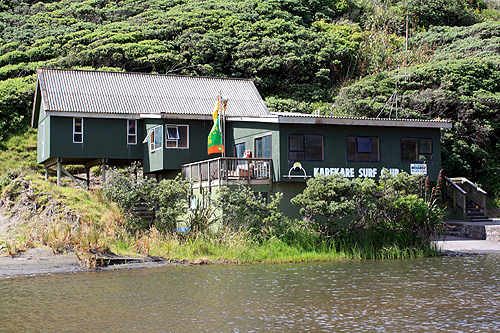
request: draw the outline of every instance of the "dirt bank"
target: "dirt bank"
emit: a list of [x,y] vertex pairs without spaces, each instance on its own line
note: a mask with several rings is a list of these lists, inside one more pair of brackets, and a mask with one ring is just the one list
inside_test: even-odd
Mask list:
[[75,253],[55,254],[49,247],[38,247],[20,253],[14,256],[4,254],[0,254],[0,278],[6,278],[18,276],[35,275],[62,273],[71,273],[97,270],[101,271],[123,269],[148,268],[160,267],[177,265],[192,264],[185,262],[171,262],[155,258],[147,257],[128,258],[115,256],[110,259],[110,264],[96,269],[90,269],[83,266]]

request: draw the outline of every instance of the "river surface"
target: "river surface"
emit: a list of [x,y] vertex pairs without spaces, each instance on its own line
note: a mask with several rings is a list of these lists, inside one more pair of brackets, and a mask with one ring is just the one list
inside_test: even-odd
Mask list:
[[465,257],[443,257],[406,260],[343,262],[267,265],[218,265],[93,272],[0,279],[0,332],[280,332],[500,332],[500,255],[483,255]]

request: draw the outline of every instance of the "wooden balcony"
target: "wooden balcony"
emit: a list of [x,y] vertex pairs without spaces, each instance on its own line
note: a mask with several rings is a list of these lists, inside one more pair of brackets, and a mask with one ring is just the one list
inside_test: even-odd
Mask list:
[[224,158],[218,158],[187,164],[182,166],[182,177],[192,182],[194,188],[209,188],[218,186],[233,185],[268,185],[272,184],[273,175],[272,174],[272,159],[258,158],[235,158],[228,157]]

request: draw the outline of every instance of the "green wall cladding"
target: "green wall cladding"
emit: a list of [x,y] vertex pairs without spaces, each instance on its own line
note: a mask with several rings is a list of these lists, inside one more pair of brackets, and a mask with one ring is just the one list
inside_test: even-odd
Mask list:
[[[213,124],[213,120],[192,120],[170,119],[149,119],[145,121],[146,131],[161,124],[162,126],[162,134],[163,140],[162,145],[162,149],[155,151],[151,154],[149,143],[144,145],[143,160],[145,173],[153,173],[172,174],[172,170],[180,171],[182,165],[214,158],[222,156],[219,154],[207,155],[207,142],[208,136]],[[189,125],[189,149],[181,148],[166,148],[165,141],[165,124]]]
[[[37,139],[37,163],[41,163],[49,158],[51,149],[50,140],[51,118],[46,116],[45,112],[42,107],[39,116]],[[42,140],[44,144],[42,146]]]
[[228,132],[226,146],[227,156],[234,156],[233,149],[233,145],[241,143],[245,143],[245,149],[252,151],[252,157],[256,158],[255,143],[255,139],[265,136],[271,135],[272,144],[271,153],[272,151],[273,169],[273,177],[275,182],[277,180],[276,175],[280,174],[280,147],[281,139],[278,124],[270,123],[261,123],[239,122],[231,122],[228,127]]
[[62,117],[50,116],[50,122],[50,155],[54,157],[91,159],[98,158],[131,159],[142,159],[143,146],[142,141],[144,137],[142,120],[138,120],[137,129],[138,134],[137,139],[137,144],[133,145],[127,145],[127,119],[83,118],[83,143],[73,143],[73,117]]
[[[440,133],[440,129],[430,128],[396,127],[368,126],[314,125],[309,126],[289,124],[280,124],[281,149],[280,160],[282,173],[278,174],[278,181],[298,181],[295,179],[286,177],[295,162],[299,162],[305,171],[307,176],[314,176],[314,171],[325,171],[344,172],[349,178],[357,177],[365,174],[378,180],[383,168],[394,169],[410,173],[410,164],[419,164],[401,162],[401,138],[411,137],[420,138],[432,138],[433,148],[433,161],[427,164],[428,173],[430,180],[437,180],[441,166]],[[290,160],[288,154],[288,140],[289,134],[319,134],[324,135],[324,161],[300,161]],[[380,162],[347,162],[347,147],[346,142],[347,136],[376,136],[380,138]],[[304,174],[297,169],[292,171],[292,175]]]

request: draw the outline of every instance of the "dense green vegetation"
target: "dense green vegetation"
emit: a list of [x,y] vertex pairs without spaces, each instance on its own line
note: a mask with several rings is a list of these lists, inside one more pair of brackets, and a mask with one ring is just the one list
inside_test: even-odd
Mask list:
[[[136,176],[134,170],[123,170],[116,173],[110,182],[106,183],[104,190],[95,193],[70,187],[58,187],[52,182],[46,182],[41,175],[18,176],[1,189],[0,212],[10,214],[12,227],[0,240],[0,248],[12,254],[31,246],[48,245],[56,252],[75,251],[90,266],[99,265],[99,256],[112,252],[118,254],[159,256],[169,260],[185,260],[211,262],[279,262],[323,260],[409,258],[437,254],[428,237],[441,235],[443,230],[442,212],[436,205],[435,190],[430,190],[421,177],[401,173],[397,177],[386,175],[378,186],[371,180],[349,180],[339,176],[318,177],[310,180],[304,193],[294,198],[294,203],[303,207],[304,220],[289,219],[278,210],[281,195],[274,196],[268,204],[263,197],[257,198],[249,188],[243,186],[235,190],[221,189],[212,206],[221,210],[216,214],[211,210],[199,212],[199,207],[187,214],[188,196],[185,180],[146,180]],[[141,218],[133,213],[137,204],[145,205],[153,211],[153,217]],[[175,231],[178,223],[189,226],[189,233]],[[377,199],[375,193],[383,193],[384,197]]]

